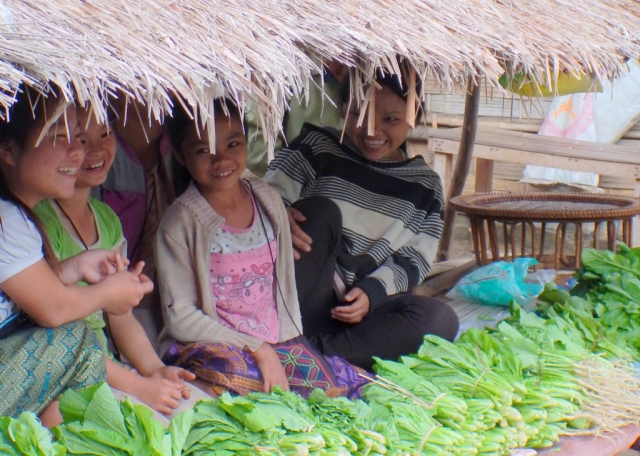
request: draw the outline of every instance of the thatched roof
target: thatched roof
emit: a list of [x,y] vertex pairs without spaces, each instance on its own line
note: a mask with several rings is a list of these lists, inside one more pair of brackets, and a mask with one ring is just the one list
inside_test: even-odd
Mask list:
[[640,1],[634,0],[402,0],[175,0],[6,0],[0,0],[0,105],[7,106],[11,101],[11,93],[21,81],[37,86],[52,83],[98,106],[118,88],[147,104],[152,116],[160,117],[171,108],[171,96],[176,94],[188,104],[199,108],[199,115],[207,119],[211,99],[223,95],[242,101],[245,97],[255,100],[269,134],[276,134],[289,96],[304,93],[310,83],[309,73],[316,67],[312,56],[336,58],[358,68],[364,81],[380,66],[397,70],[394,55],[400,54],[421,74],[433,73],[443,85],[462,83],[471,75],[493,81],[506,69],[535,75],[541,81],[550,81],[562,70],[611,77],[624,71],[624,57],[640,58]]

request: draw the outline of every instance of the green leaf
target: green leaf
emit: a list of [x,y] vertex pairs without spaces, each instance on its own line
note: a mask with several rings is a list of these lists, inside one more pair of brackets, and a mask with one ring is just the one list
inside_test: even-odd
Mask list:
[[95,393],[105,382],[102,382],[91,387],[77,391],[69,389],[62,394],[59,407],[62,417],[66,423],[74,421],[83,421],[87,409]]
[[84,416],[84,420],[94,423],[97,427],[102,427],[106,430],[111,430],[127,438],[130,437],[125,425],[123,416],[118,402],[110,388],[106,383],[102,383],[95,392],[87,408]]
[[135,439],[130,437],[126,437],[114,431],[104,429],[91,422],[85,422],[81,430],[82,435],[92,442],[99,444],[103,444],[115,450],[121,450],[123,453],[132,455],[140,454],[144,454],[143,440]]
[[172,456],[180,456],[190,430],[195,412],[193,409],[188,409],[173,418],[170,423],[169,431],[171,442],[171,452]]
[[21,454],[34,455],[39,455],[43,454],[40,450],[39,452],[34,441],[37,439],[32,439],[32,433],[30,427],[16,418],[9,423],[8,432],[9,436]]
[[158,421],[153,418],[153,411],[144,405],[133,405],[134,412],[143,429],[143,434],[138,438],[145,438],[145,440],[149,442],[150,448],[155,452],[152,454],[157,454],[161,455],[164,447],[164,436],[165,434],[163,425]]
[[124,417],[125,425],[130,436],[141,436],[145,434],[145,430],[138,418],[135,412],[134,405],[128,396],[127,396],[125,400],[120,403],[120,410]]
[[54,428],[53,432],[57,439],[67,448],[68,454],[106,456],[120,456],[129,454],[120,450],[116,450],[109,446],[92,440],[82,433],[82,424],[76,421],[66,424],[66,423]]
[[588,248],[583,250],[582,259],[583,267],[602,276],[610,274],[619,273],[626,271],[636,275],[640,274],[640,270],[630,267],[630,261],[622,255],[617,255],[611,251]]
[[18,419],[21,423],[30,430],[30,437],[36,449],[36,454],[46,456],[50,455],[54,451],[54,446],[52,440],[52,436],[48,429],[45,428],[35,414],[28,412],[23,412]]
[[520,358],[524,370],[529,369],[537,365],[539,356],[539,349],[536,343],[525,337],[512,326],[505,322],[501,322],[498,326],[498,330],[504,337],[508,339],[514,353],[516,355]]

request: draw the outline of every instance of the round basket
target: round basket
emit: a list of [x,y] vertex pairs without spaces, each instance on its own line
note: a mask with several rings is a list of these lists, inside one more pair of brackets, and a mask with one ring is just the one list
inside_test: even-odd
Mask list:
[[460,196],[451,199],[450,204],[458,211],[468,215],[503,220],[554,221],[567,221],[572,220],[593,221],[630,218],[640,213],[640,199],[629,197],[580,193],[553,193],[528,192],[524,193],[483,193]]

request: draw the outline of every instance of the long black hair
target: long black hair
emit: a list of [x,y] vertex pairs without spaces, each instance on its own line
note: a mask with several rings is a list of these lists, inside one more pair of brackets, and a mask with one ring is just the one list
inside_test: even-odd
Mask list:
[[[19,153],[24,147],[29,132],[32,128],[36,128],[40,125],[44,126],[44,120],[46,113],[45,103],[50,108],[53,101],[63,102],[59,97],[58,91],[54,89],[50,90],[46,99],[35,89],[22,85],[15,98],[14,102],[8,110],[4,119],[0,119],[0,147],[4,147],[13,142],[19,149]],[[24,203],[13,191],[9,185],[7,176],[4,175],[0,166],[0,198],[8,201],[18,206],[35,225],[43,241],[43,254],[46,260],[55,272],[59,273],[58,261],[43,224],[31,208]],[[55,112],[55,109],[49,111]]]

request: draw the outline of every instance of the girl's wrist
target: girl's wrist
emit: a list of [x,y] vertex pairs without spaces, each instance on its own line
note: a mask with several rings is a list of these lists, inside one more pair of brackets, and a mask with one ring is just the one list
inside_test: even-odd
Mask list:
[[145,392],[147,388],[145,384],[145,377],[141,376],[134,372],[131,373],[136,376],[130,380],[128,388],[131,391],[124,391],[139,399],[140,394]]
[[144,366],[140,369],[137,369],[143,377],[149,377],[158,371],[167,366],[159,360],[157,361],[160,361],[149,366]]
[[71,257],[66,260],[59,263],[60,273],[61,274],[60,279],[63,283],[68,284],[73,284],[77,283],[82,280],[79,274],[78,268],[77,255],[72,257]]

